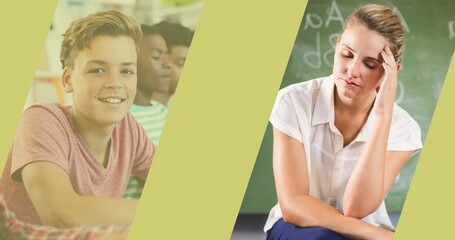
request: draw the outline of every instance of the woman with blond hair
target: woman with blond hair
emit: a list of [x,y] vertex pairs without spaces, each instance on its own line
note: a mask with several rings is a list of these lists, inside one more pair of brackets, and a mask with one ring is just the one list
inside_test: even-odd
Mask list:
[[347,19],[342,33],[336,43],[332,75],[288,86],[279,92],[270,119],[273,126],[274,139],[273,167],[278,199],[278,204],[271,210],[265,228],[268,240],[285,239],[392,239],[394,228],[389,218],[384,204],[384,200],[395,178],[408,159],[422,147],[419,126],[408,113],[394,103],[397,86],[397,73],[400,69],[404,45],[404,32],[398,16],[388,7],[370,4],[362,6],[354,11]]

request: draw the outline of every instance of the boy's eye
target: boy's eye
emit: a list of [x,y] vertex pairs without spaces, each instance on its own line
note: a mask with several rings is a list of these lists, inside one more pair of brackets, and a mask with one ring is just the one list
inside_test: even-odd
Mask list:
[[155,50],[151,52],[151,56],[154,60],[158,60],[164,55],[159,51],[157,51]]
[[154,58],[152,59],[159,60],[161,56],[157,54],[155,54],[150,57]]
[[120,72],[123,74],[131,75],[135,75],[135,71],[131,69],[124,69]]
[[94,68],[96,69],[92,69],[88,72],[91,73],[103,73],[106,71],[102,68]]

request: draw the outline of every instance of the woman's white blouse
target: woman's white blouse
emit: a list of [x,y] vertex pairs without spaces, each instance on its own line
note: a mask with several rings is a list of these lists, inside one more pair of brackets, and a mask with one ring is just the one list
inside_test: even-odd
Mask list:
[[[306,154],[310,183],[310,195],[331,205],[343,213],[343,197],[349,177],[363,149],[368,138],[370,128],[374,120],[374,114],[370,115],[362,129],[353,141],[343,148],[343,137],[334,124],[334,80],[329,76],[291,85],[279,91],[270,119],[271,124],[278,130],[302,143]],[[413,118],[395,103],[393,110],[393,117],[387,147],[387,151],[403,151],[418,150],[422,148],[420,128]],[[383,201],[377,210],[362,220],[376,226],[394,229],[388,215]],[[278,203],[271,211],[263,231],[267,232],[282,216]]]

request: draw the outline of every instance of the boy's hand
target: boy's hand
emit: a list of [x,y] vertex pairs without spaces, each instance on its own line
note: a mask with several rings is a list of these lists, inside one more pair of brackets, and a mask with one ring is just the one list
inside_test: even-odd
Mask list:
[[126,229],[120,232],[113,232],[105,235],[104,237],[100,238],[100,240],[126,240],[128,236],[129,230],[129,228]]
[[85,195],[80,195],[74,191],[69,177],[65,170],[56,164],[45,161],[36,161],[25,166],[22,171],[22,176],[26,191],[44,225],[49,225],[60,228],[66,228],[75,227],[83,225],[104,225],[108,224],[119,225],[128,225],[132,222],[138,203],[138,199],[127,199],[100,197]]

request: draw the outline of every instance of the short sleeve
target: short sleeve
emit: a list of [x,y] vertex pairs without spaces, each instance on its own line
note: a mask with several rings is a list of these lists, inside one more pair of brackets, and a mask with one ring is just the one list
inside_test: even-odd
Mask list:
[[12,153],[11,177],[17,181],[22,181],[21,170],[27,164],[37,161],[46,161],[54,163],[58,165],[68,172],[68,157],[69,153],[68,124],[65,115],[56,111],[52,111],[48,108],[39,106],[32,106],[24,112],[19,124],[14,141]]
[[[295,103],[292,98],[291,92],[286,88],[279,91],[277,98],[273,107],[272,112],[270,118],[270,123],[277,129],[287,135],[301,142],[302,142],[302,133],[300,132],[299,121],[296,110]],[[305,118],[305,112],[299,113],[301,118]]]
[[392,124],[390,131],[387,149],[389,151],[406,151],[419,150],[422,148],[421,133],[420,127],[417,123],[407,112],[402,109],[396,104],[394,107],[394,114]]
[[132,170],[132,176],[137,174],[141,175],[145,172],[146,173],[149,171],[155,151],[155,147],[148,137],[144,129],[138,124],[134,118],[130,116],[137,130],[137,138],[138,136],[137,143],[138,143],[136,147],[135,159]]

